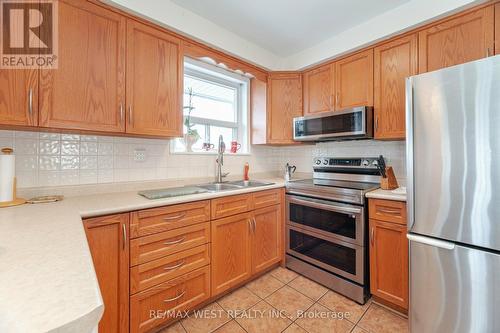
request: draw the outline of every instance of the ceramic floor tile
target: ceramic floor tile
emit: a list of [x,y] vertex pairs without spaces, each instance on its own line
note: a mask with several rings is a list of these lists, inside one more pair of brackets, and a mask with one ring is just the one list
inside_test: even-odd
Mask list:
[[297,319],[295,323],[310,333],[347,333],[351,331],[354,326],[351,322],[338,316],[337,312],[333,312],[317,303],[306,311],[303,317]]
[[284,333],[309,333],[306,331],[302,328],[296,324],[294,323],[293,323],[282,332]]
[[245,333],[245,330],[234,320],[232,320],[221,327],[214,332],[216,333]]
[[360,305],[357,303],[337,293],[332,291],[328,291],[318,302],[333,311],[349,313],[347,319],[356,324],[362,316],[369,307],[370,302],[365,303],[364,305]]
[[308,279],[302,276],[298,276],[298,277],[291,281],[288,285],[298,291],[310,298],[314,300],[320,299],[328,290],[328,289],[315,282]]
[[190,314],[190,316],[182,321],[181,323],[185,330],[189,333],[207,333],[212,332],[221,327],[226,323],[230,321],[231,319],[226,311],[218,304],[214,302],[202,309],[194,313]]
[[291,324],[290,320],[284,316],[280,315],[278,310],[275,309],[270,305],[264,301],[261,301],[250,309],[246,311],[245,316],[237,317],[236,320],[248,333],[278,333],[282,331]]
[[231,314],[236,311],[245,310],[251,307],[260,301],[261,299],[252,292],[246,287],[243,287],[225,296],[217,301],[222,307]]
[[308,309],[314,302],[310,299],[289,286],[285,286],[278,290],[266,298],[266,301],[278,310],[283,311],[286,316],[292,319],[297,318],[298,314]]
[[408,320],[404,318],[397,315],[389,310],[387,310],[375,304],[371,304],[369,308],[364,315],[358,324],[359,327],[368,331],[371,333],[402,333],[409,332],[408,324]]
[[181,322],[177,322],[157,332],[158,333],[186,333],[185,329],[184,329],[180,323]]
[[271,275],[285,284],[288,283],[298,276],[298,274],[288,269],[280,267],[275,268],[272,272],[271,270]]
[[246,287],[251,291],[258,296],[262,298],[266,297],[280,288],[285,284],[275,278],[269,273],[247,284]]

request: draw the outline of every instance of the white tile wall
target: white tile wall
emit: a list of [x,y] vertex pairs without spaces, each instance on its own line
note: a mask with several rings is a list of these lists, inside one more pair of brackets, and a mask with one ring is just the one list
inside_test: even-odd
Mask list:
[[[0,147],[13,147],[16,155],[16,172],[19,188],[126,182],[131,181],[164,180],[210,177],[215,176],[215,155],[190,155],[170,154],[169,140],[161,139],[149,139],[39,132],[10,131],[0,130]],[[387,158],[388,164],[393,166],[400,182],[405,183],[405,142],[355,141],[322,143],[297,147],[274,147],[252,146],[250,155],[236,155],[226,154],[224,171],[235,175],[242,175],[244,162],[250,163],[250,173],[258,173],[282,171],[286,162],[296,165],[298,172],[312,172],[312,156],[336,156],[340,157],[363,156],[377,156],[381,154]],[[146,157],[144,161],[134,161],[134,153],[136,149],[143,150]]]

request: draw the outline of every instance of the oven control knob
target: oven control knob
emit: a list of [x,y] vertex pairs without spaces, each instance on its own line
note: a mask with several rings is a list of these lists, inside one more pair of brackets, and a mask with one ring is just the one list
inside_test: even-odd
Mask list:
[[369,166],[370,162],[368,160],[364,160],[361,162],[362,166],[367,167],[365,166]]
[[379,162],[378,164],[378,160],[373,160],[372,165],[374,166],[378,166]]
[[317,159],[315,162],[316,165],[320,165],[321,164],[321,160]]
[[324,159],[323,161],[323,165],[328,165],[329,164],[329,160],[328,159]]

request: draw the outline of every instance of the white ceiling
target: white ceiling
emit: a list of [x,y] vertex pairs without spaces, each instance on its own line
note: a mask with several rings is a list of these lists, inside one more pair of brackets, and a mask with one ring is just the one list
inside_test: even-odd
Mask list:
[[253,0],[249,1],[235,0],[171,0],[176,4],[205,18],[266,49],[279,56],[286,57],[311,47],[319,43],[385,12],[410,1],[410,0],[273,0]]

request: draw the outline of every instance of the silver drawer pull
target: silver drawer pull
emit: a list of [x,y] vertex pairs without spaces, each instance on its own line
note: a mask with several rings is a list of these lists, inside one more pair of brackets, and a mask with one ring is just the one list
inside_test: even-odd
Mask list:
[[378,208],[377,210],[380,212],[388,214],[398,214],[402,211],[400,209],[396,208]]
[[183,218],[186,214],[186,212],[183,212],[183,213],[173,216],[164,217],[163,220],[166,221],[174,220]]
[[174,269],[182,267],[185,263],[184,259],[183,261],[178,264],[174,265],[175,266],[164,267],[165,270],[174,270]]
[[175,301],[179,299],[185,295],[186,291],[183,291],[181,294],[175,297],[168,299],[163,300],[163,302],[171,302]]
[[169,241],[164,243],[164,245],[172,245],[181,243],[187,238],[185,237],[181,237],[181,238],[174,241]]

